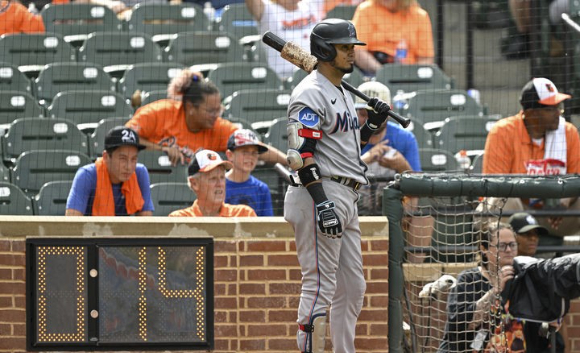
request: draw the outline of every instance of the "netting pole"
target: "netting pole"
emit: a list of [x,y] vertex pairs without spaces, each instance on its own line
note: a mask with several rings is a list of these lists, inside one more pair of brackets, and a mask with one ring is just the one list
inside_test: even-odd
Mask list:
[[404,282],[403,276],[402,261],[404,253],[404,237],[401,225],[403,215],[402,192],[393,188],[385,188],[383,199],[383,214],[387,216],[388,221],[389,233],[388,267],[389,271],[388,284],[389,295],[388,314],[388,344],[390,353],[402,353],[403,325],[402,306],[401,302],[403,298]]

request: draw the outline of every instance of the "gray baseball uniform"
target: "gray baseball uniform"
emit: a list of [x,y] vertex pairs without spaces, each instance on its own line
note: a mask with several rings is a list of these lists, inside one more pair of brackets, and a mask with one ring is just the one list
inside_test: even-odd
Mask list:
[[[360,134],[358,120],[351,96],[345,89],[336,87],[325,77],[315,70],[294,89],[288,108],[289,123],[296,120],[307,126],[315,126],[318,121],[323,137],[317,141],[313,156],[320,169],[325,195],[336,204],[335,211],[343,226],[343,237],[334,239],[320,235],[316,217],[316,206],[305,186],[289,187],[285,196],[284,217],[294,227],[298,257],[302,270],[302,288],[297,321],[299,325],[310,325],[315,318],[326,315],[327,309],[331,307],[330,326],[334,352],[355,353],[354,341],[356,321],[361,309],[366,286],[363,274],[360,231],[357,210],[358,193],[352,184],[368,184],[365,174],[367,168],[360,158]],[[305,352],[311,338],[302,330],[297,331],[298,348]],[[342,183],[331,178],[340,177]]]

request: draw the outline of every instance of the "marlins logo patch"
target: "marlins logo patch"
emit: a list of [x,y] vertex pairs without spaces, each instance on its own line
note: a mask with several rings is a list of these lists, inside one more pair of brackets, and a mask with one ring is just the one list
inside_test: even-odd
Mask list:
[[311,109],[307,107],[305,107],[299,112],[298,117],[299,122],[303,124],[305,126],[311,128],[313,128],[317,126],[320,120],[320,117]]

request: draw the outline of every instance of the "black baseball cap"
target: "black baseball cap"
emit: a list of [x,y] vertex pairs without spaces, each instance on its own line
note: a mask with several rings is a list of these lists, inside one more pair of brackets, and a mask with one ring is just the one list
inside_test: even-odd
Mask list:
[[529,214],[524,212],[519,212],[521,213],[516,213],[512,215],[509,219],[509,223],[517,234],[525,233],[531,230],[536,229],[540,235],[550,235],[547,229],[539,225],[537,221],[533,216]]
[[268,151],[268,148],[262,144],[256,134],[252,131],[248,129],[240,129],[233,132],[229,138],[227,144],[227,149],[232,151],[239,147],[248,146],[258,146],[258,153],[263,153]]
[[224,161],[218,153],[214,151],[205,149],[199,149],[195,154],[188,168],[188,175],[192,176],[199,172],[208,172],[212,170],[218,166],[223,165],[227,171],[233,167],[232,163],[228,161]]
[[105,150],[122,146],[134,146],[138,148],[138,150],[142,150],[146,148],[146,146],[140,144],[138,135],[133,129],[123,126],[116,126],[107,132],[105,139],[104,146]]
[[523,87],[520,97],[520,103],[523,109],[537,109],[547,107],[555,106],[567,99],[571,98],[571,96],[567,94],[559,93],[553,82],[545,78],[534,78]]

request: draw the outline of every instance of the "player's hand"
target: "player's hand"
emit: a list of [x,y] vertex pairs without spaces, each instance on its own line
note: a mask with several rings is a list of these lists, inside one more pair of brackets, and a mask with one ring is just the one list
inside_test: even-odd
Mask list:
[[162,151],[166,153],[168,156],[171,163],[174,167],[179,163],[183,165],[185,162],[185,158],[183,154],[179,149],[179,148],[174,146],[172,147],[166,146],[162,146]]
[[366,104],[373,109],[368,111],[368,117],[367,124],[371,129],[376,130],[385,122],[388,117],[387,113],[391,110],[390,106],[385,102],[377,98],[371,98]]
[[342,236],[342,226],[340,221],[337,215],[334,210],[335,206],[334,202],[330,201],[326,201],[316,205],[318,226],[322,234],[330,238],[334,239]]

